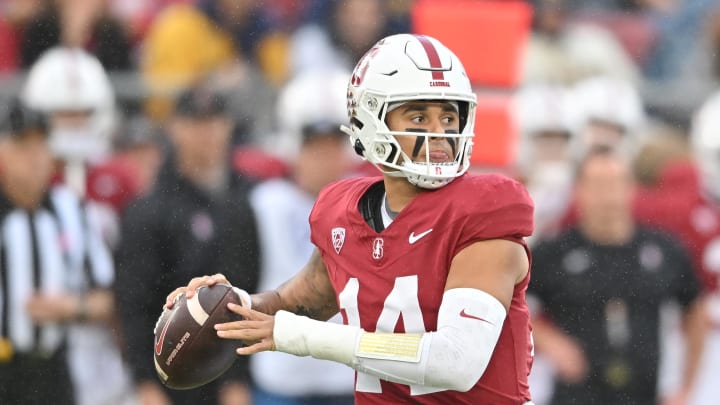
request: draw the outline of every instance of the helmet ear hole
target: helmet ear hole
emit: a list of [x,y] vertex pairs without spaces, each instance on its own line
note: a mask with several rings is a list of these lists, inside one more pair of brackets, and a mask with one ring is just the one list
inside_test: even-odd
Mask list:
[[388,163],[392,164],[395,156],[398,150],[397,146],[394,144],[377,144],[375,147],[375,153],[379,158],[381,160]]
[[354,150],[359,156],[364,157],[364,154],[365,148],[359,139],[356,139],[353,146]]

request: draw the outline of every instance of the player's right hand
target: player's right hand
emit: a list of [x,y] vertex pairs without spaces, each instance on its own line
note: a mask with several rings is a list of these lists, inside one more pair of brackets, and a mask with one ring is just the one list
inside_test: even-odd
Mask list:
[[167,296],[165,304],[163,308],[168,309],[172,308],[177,297],[184,293],[188,299],[192,297],[200,286],[211,286],[217,284],[226,284],[230,285],[230,283],[223,274],[219,273],[211,276],[194,277],[187,285],[176,289]]

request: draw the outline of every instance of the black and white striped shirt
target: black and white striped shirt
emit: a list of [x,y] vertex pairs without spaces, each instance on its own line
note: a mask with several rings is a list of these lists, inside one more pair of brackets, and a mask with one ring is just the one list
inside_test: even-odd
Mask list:
[[41,326],[33,324],[25,309],[28,299],[36,292],[51,294],[64,293],[81,293],[93,288],[110,287],[114,278],[114,270],[110,253],[97,232],[85,206],[70,190],[63,186],[55,186],[49,192],[39,208],[33,211],[16,208],[0,192],[0,336],[9,339],[17,353],[54,353],[64,341],[65,331],[62,325],[48,324]]

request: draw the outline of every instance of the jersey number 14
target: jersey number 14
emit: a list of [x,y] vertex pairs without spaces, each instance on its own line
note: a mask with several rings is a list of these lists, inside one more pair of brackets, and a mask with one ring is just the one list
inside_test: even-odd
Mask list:
[[[422,333],[426,331],[418,297],[418,275],[409,276],[397,277],[392,290],[385,299],[383,309],[378,319],[375,331],[380,332],[393,332],[402,314],[405,331],[409,333]],[[341,309],[345,311],[349,325],[361,327],[358,306],[358,293],[360,288],[359,279],[350,277],[339,297],[339,304]],[[356,387],[356,392],[383,393],[379,378],[362,372],[358,372]],[[410,385],[411,395],[419,395],[442,391],[442,389],[417,385]]]

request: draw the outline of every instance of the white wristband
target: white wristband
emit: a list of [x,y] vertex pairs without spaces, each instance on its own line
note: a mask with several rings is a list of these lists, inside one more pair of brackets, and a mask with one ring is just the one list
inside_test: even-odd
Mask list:
[[243,306],[247,307],[248,309],[252,309],[252,301],[250,296],[249,293],[242,289],[233,286],[232,288],[235,293],[237,294],[241,301]]

